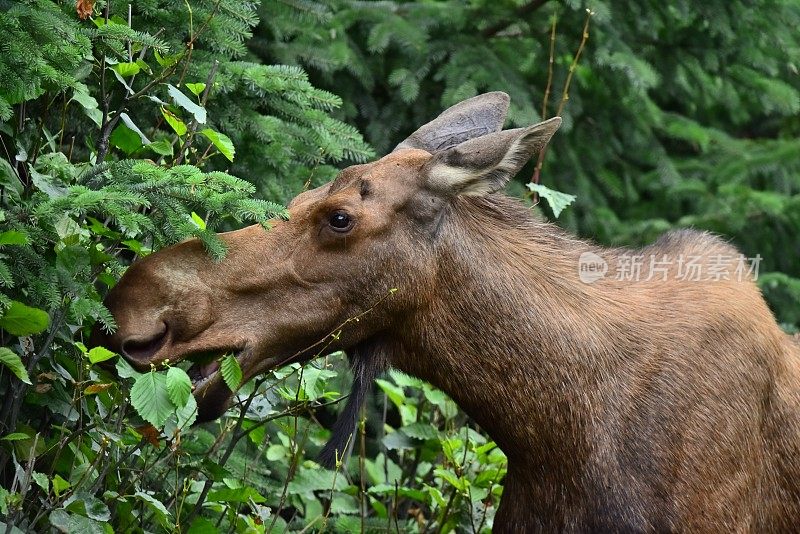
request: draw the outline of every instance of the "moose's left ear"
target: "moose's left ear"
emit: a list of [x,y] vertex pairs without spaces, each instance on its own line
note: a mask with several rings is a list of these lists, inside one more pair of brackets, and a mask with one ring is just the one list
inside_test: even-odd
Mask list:
[[561,124],[561,117],[555,117],[541,123],[525,128],[512,129],[489,134],[463,142],[453,147],[438,153],[426,164],[427,181],[430,188],[438,191],[475,196],[485,195],[500,190],[522,167],[532,156],[544,147]]

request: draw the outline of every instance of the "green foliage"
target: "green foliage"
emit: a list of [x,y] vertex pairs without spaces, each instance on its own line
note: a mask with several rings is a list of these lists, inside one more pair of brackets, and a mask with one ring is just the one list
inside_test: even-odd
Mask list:
[[[0,399],[0,510],[4,521],[26,531],[103,532],[332,531],[485,532],[491,529],[507,465],[505,455],[439,390],[395,371],[381,378],[351,444],[353,452],[328,472],[312,460],[324,443],[348,382],[343,354],[280,369],[244,385],[236,357],[228,354],[219,365],[224,381],[236,394],[232,408],[220,421],[192,427],[198,409],[183,363],[139,372],[109,350],[84,346],[93,325],[112,331],[116,324],[101,299],[132,261],[162,247],[196,236],[217,260],[226,252],[215,231],[287,215],[281,204],[304,189],[329,181],[341,166],[370,160],[376,153],[358,134],[361,129],[380,155],[448,105],[487,90],[504,90],[513,97],[508,126],[527,126],[541,118],[553,17],[557,22],[549,116],[564,102],[563,125],[544,160],[540,184],[531,184],[532,163],[509,188],[511,194],[542,197],[539,207],[570,229],[609,244],[642,244],[673,227],[694,226],[727,235],[748,255],[764,257],[758,282],[785,329],[795,332],[800,324],[800,128],[798,6],[791,0],[763,0],[754,5],[726,1],[628,4],[617,0],[581,2],[403,2],[196,0],[138,0],[129,4],[97,1],[90,20],[78,21],[74,2],[44,0],[0,1]],[[587,5],[594,12],[586,48],[575,68],[568,101],[561,94],[580,41]]]
[[242,378],[242,371],[236,358],[234,355],[229,354],[222,359],[220,367],[220,371],[226,384],[232,391],[236,391],[241,384]]

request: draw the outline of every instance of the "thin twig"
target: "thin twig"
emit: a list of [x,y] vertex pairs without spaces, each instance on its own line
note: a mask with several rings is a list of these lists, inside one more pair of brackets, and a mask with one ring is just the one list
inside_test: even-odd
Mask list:
[[[589,37],[589,26],[591,18],[594,13],[587,8],[586,13],[587,13],[580,43],[575,55],[572,60],[564,86],[559,104],[555,116],[560,116],[569,98],[569,91],[572,79],[577,66],[586,43]],[[551,35],[550,62],[550,68],[547,87],[543,109],[542,119],[546,119],[546,112],[547,98],[549,94],[552,72],[552,68],[556,22],[554,18]],[[549,145],[545,145],[539,153],[533,177],[530,183],[539,184],[541,169]],[[538,201],[538,194],[534,193],[532,197],[535,205]]]

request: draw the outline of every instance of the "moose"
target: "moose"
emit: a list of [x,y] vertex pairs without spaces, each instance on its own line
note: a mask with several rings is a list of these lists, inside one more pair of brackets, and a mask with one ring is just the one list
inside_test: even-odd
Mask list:
[[[235,353],[246,379],[290,363],[307,361],[326,351],[346,350],[354,367],[353,389],[324,454],[343,451],[372,378],[390,366],[423,379],[447,392],[496,442],[508,457],[508,472],[494,527],[496,532],[790,532],[800,528],[800,346],[779,328],[750,273],[735,277],[737,250],[717,236],[694,230],[672,231],[641,250],[605,248],[567,234],[500,191],[531,157],[545,147],[562,122],[557,117],[529,127],[503,130],[510,98],[497,91],[462,101],[419,129],[378,161],[347,167],[330,183],[301,193],[288,205],[289,218],[221,234],[228,250],[225,260],[214,262],[197,239],[183,242],[134,262],[105,300],[119,327],[115,333],[94,336],[142,371],[162,363],[189,360],[201,421],[218,418],[233,396],[209,354]],[[635,254],[662,259],[692,257],[699,267],[726,262],[731,274],[713,279],[679,277],[680,262],[669,263],[657,276],[632,279],[611,275]],[[589,280],[579,266],[586,254],[605,263]]]

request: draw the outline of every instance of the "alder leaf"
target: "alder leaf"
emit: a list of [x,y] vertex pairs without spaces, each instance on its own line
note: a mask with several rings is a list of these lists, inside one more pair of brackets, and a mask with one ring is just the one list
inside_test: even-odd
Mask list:
[[178,367],[170,367],[166,376],[166,385],[169,398],[176,407],[181,408],[185,407],[191,394],[191,380],[184,370]]
[[136,378],[130,394],[131,403],[142,418],[157,428],[161,427],[167,419],[175,410],[175,406],[171,400],[167,388],[167,379],[163,373],[150,372],[141,375]]
[[221,372],[224,380],[230,389],[235,392],[241,384],[242,376],[242,371],[238,362],[234,355],[230,354],[221,361]]

